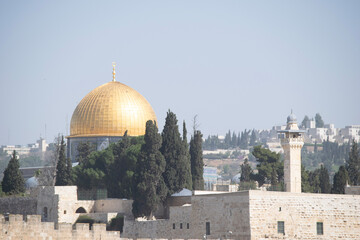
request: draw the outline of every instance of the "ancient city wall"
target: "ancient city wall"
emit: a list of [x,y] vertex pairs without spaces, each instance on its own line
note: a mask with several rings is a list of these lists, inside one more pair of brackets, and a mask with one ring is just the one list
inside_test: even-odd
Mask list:
[[123,237],[134,238],[148,238],[179,239],[202,239],[206,233],[206,223],[208,223],[210,228],[206,239],[228,238],[241,239],[250,239],[249,210],[248,192],[236,192],[238,193],[205,195],[193,196],[191,200],[191,204],[185,204],[182,206],[171,206],[169,210],[169,218],[150,221],[125,221],[124,226]]
[[249,204],[249,192],[247,191],[241,192],[221,194],[205,195],[193,196],[192,202],[191,221],[191,238],[202,238],[206,232],[206,223],[208,223],[210,228],[210,233],[207,238],[231,238],[245,240],[250,239]]
[[4,198],[0,198],[0,214],[10,213],[15,214],[21,214],[25,215],[32,214],[36,214],[37,206],[37,202],[36,198],[30,197],[2,197]]
[[[335,194],[318,194],[298,193],[274,192],[250,191],[250,213],[251,239],[259,239],[263,238],[270,239],[354,239],[360,239],[360,196],[356,196]],[[285,234],[278,233],[278,221],[284,222]],[[317,229],[317,223],[323,223],[323,234],[318,234]]]
[[106,231],[106,227],[105,224],[94,224],[91,231],[89,228],[89,224],[76,224],[74,231],[71,224],[61,223],[63,224],[58,224],[55,230],[53,222],[41,222],[41,216],[37,215],[28,215],[25,222],[22,215],[10,215],[8,221],[5,221],[4,215],[0,215],[0,239],[7,240],[15,239],[30,240],[36,239],[39,240],[55,239],[60,240],[100,240],[98,239],[107,240],[120,240],[120,232],[112,231]]

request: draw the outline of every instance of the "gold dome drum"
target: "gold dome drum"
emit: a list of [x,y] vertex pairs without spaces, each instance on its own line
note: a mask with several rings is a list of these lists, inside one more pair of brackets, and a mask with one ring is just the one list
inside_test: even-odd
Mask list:
[[70,127],[70,138],[75,137],[110,136],[123,136],[126,130],[128,132],[128,136],[139,136],[145,134],[146,121],[151,120],[156,120],[156,116],[151,106],[143,96],[133,89],[126,85],[116,81],[112,81],[98,87],[86,95],[77,106],[72,116]]

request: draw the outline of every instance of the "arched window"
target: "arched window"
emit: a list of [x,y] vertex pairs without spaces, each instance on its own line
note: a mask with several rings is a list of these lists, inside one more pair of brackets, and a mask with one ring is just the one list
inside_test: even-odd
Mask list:
[[47,221],[48,215],[48,211],[47,207],[44,207],[43,209],[42,216],[44,221]]
[[86,211],[83,207],[79,207],[76,211],[76,213],[86,213]]

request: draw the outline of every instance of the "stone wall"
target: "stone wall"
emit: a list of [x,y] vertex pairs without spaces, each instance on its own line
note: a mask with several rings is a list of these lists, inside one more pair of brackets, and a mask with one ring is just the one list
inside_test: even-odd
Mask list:
[[[185,204],[182,206],[169,206],[169,218],[149,221],[129,221],[125,219],[124,226],[123,236],[130,238],[147,238],[182,239],[202,239],[206,233],[206,223],[208,222],[210,226],[210,232],[207,236],[207,239],[215,238],[219,238],[250,239],[249,212],[248,192],[236,192],[238,193],[218,194],[192,196],[191,200],[191,204]],[[179,201],[172,201],[175,203],[179,203],[185,199]]]
[[[192,196],[191,203],[180,206],[170,206],[168,219],[164,219],[148,221],[133,221],[125,220],[123,236],[130,238],[170,238],[201,239],[206,234],[208,238],[232,238],[241,240],[266,239],[360,239],[360,195],[294,193],[251,190],[242,192],[220,194]],[[284,222],[284,233],[278,233],[278,222]],[[322,227],[323,232],[318,231],[318,222]]]
[[41,216],[37,215],[28,215],[25,222],[22,215],[10,215],[8,221],[5,221],[4,215],[0,215],[0,239],[7,240],[15,239],[30,240],[36,239],[39,240],[55,239],[60,240],[96,240],[100,239],[105,240],[120,240],[120,232],[112,231],[106,231],[106,227],[105,224],[95,224],[92,226],[92,230],[89,230],[89,224],[76,224],[74,231],[71,224],[61,223],[57,225],[56,229],[53,222],[41,222]]
[[360,195],[360,186],[346,186],[345,189],[345,194],[354,195]]
[[[360,239],[360,196],[345,195],[337,194],[319,194],[297,193],[250,191],[250,213],[251,239],[328,239]],[[278,221],[284,222],[285,234],[278,233]],[[322,223],[323,227],[323,235],[317,233],[317,223]]]
[[0,198],[0,213],[5,214],[3,213],[21,214],[25,215],[32,214],[36,214],[37,207],[37,203],[36,198],[32,197],[2,197],[4,198]]

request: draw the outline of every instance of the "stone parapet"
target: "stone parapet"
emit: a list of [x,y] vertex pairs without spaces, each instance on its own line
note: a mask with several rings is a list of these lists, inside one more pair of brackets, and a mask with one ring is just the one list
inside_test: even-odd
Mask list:
[[89,224],[81,223],[76,224],[73,230],[72,224],[64,223],[55,224],[52,222],[41,222],[41,217],[37,215],[28,215],[24,222],[23,215],[9,215],[7,222],[3,215],[0,215],[0,239],[5,240],[19,239],[26,240],[31,240],[35,239],[40,240],[54,239],[61,240],[96,240],[100,239],[105,240],[120,240],[120,232],[114,231],[106,231],[106,224],[94,224],[90,231]]

